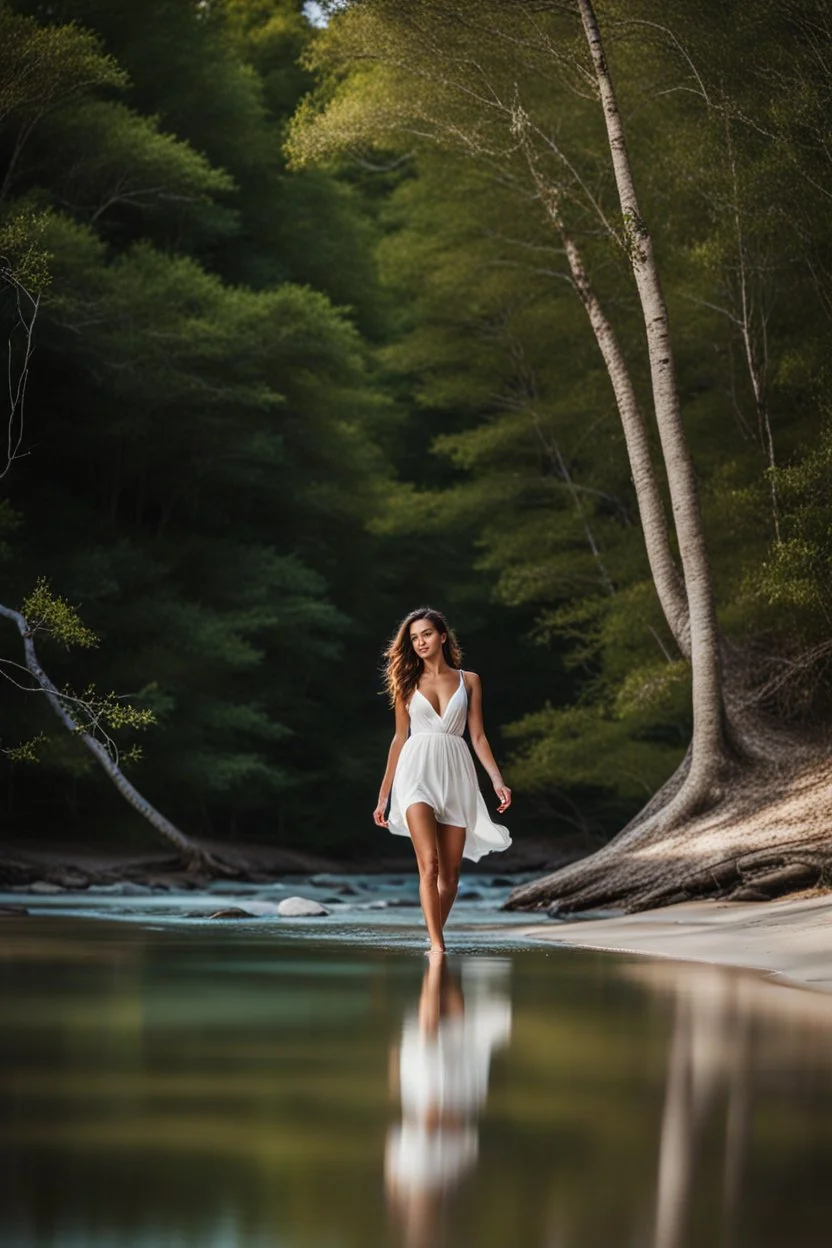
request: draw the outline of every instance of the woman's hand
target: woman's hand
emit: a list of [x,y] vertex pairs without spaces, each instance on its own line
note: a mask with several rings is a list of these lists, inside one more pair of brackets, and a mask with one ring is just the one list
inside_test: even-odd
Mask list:
[[505,785],[501,778],[493,782],[494,791],[498,798],[499,802],[497,809],[497,814],[502,814],[511,805],[512,797],[511,791],[509,787]]
[[373,813],[373,820],[377,826],[387,828],[388,826],[388,821],[385,816],[388,798],[380,799]]

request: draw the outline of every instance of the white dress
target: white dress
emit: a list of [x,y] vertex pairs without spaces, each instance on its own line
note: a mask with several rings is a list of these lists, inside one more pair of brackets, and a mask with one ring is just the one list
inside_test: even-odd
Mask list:
[[[448,1189],[476,1164],[478,1152],[477,1119],[486,1105],[491,1060],[494,1050],[506,1044],[511,1032],[511,1002],[506,996],[475,998],[461,1015],[441,1018],[434,1036],[423,1034],[416,1013],[405,1019],[398,1062],[403,1122],[388,1132],[384,1169],[389,1180],[401,1191]],[[428,1125],[434,1111],[440,1115],[439,1126]]]
[[410,734],[401,751],[393,783],[388,821],[389,830],[398,835],[409,835],[405,812],[413,803],[422,802],[432,806],[438,822],[466,828],[463,857],[476,861],[489,852],[505,850],[512,842],[507,828],[492,822],[478,785],[473,759],[463,736],[467,722],[468,702],[463,673],[460,669],[460,683],[441,716],[422,693],[416,689],[409,702]]

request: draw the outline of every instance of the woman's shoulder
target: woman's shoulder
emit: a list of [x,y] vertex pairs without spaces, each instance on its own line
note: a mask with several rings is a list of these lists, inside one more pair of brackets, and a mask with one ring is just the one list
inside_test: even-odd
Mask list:
[[482,685],[479,675],[475,672],[466,668],[461,671],[463,671],[463,679],[469,691]]

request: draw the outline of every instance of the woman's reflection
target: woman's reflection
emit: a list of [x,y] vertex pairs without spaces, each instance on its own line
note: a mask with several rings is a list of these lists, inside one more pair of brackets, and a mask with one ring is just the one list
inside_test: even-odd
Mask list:
[[405,1017],[400,1044],[391,1050],[390,1072],[392,1092],[400,1098],[402,1121],[388,1133],[385,1157],[385,1177],[390,1206],[402,1226],[406,1248],[436,1246],[443,1199],[475,1165],[478,1151],[477,1119],[486,1102],[492,1052],[508,1040],[511,1027],[511,1004],[499,981],[507,963],[475,958],[463,963],[462,983],[445,958],[428,961],[417,1009]]

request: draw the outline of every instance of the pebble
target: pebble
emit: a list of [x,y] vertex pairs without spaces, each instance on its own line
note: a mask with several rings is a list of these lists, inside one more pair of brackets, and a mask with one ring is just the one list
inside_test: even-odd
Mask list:
[[330,913],[324,906],[313,900],[297,896],[283,899],[278,906],[278,913],[283,917],[301,917],[324,916]]
[[27,892],[44,895],[59,894],[65,891],[61,886],[47,881],[36,881],[28,886]]
[[210,919],[229,919],[250,918],[255,917],[249,911],[234,907],[222,909],[205,916]]

